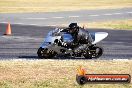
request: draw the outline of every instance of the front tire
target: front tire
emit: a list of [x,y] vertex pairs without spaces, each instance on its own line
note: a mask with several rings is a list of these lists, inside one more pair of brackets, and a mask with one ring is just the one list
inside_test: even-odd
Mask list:
[[57,54],[52,50],[48,50],[48,48],[44,48],[40,47],[37,52],[39,58],[43,59],[43,58],[47,59],[45,58],[52,58]]

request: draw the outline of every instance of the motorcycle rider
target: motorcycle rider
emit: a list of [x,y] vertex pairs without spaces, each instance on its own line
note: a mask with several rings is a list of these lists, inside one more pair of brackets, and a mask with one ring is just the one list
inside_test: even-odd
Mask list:
[[75,46],[79,44],[91,44],[91,39],[89,34],[88,31],[87,31],[84,29],[78,26],[77,23],[71,23],[68,28],[64,29],[63,28],[63,32],[66,32],[71,34],[74,40],[71,45]]

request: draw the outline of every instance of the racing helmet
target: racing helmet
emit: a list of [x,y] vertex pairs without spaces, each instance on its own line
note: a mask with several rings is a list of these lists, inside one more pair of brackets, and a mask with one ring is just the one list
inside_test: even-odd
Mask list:
[[72,33],[77,33],[79,29],[79,25],[78,27],[77,23],[71,23],[69,26],[69,32]]

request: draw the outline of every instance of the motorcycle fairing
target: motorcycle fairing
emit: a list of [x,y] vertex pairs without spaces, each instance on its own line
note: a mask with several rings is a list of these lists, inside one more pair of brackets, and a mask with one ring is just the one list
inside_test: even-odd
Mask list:
[[91,36],[93,41],[92,40],[92,44],[95,44],[101,41],[107,37],[108,35],[108,33],[106,32],[97,32],[93,33],[90,33]]
[[[51,44],[53,44],[56,39],[60,40],[62,36],[63,35],[64,35],[65,38],[63,38],[67,41],[72,41],[73,40],[69,34],[62,33],[64,34],[61,35],[59,35],[60,30],[59,32],[58,29],[56,29],[51,31],[50,31],[44,40],[44,41],[41,46],[43,48],[47,47]],[[89,33],[91,37],[92,40],[92,44],[95,44],[99,42],[108,36],[108,33],[106,32],[92,32],[94,33]]]
[[47,45],[53,44],[56,39],[60,40],[61,38],[61,36],[59,35],[54,35],[56,34],[54,33],[58,34],[56,32],[56,28],[55,30],[50,31],[44,39],[44,41],[41,45],[40,47],[45,48],[49,46]]

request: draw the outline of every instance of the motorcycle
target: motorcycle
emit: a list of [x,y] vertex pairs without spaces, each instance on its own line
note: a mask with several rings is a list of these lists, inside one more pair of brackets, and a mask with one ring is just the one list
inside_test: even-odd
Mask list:
[[84,32],[88,33],[91,40],[91,44],[87,43],[88,44],[78,44],[73,47],[70,47],[71,41],[72,43],[74,39],[71,34],[64,32],[61,31],[64,29],[55,28],[57,29],[52,30],[49,32],[44,40],[44,41],[40,47],[37,52],[39,58],[51,58],[59,56],[64,56],[64,57],[68,56],[73,57],[83,57],[89,59],[96,58],[100,58],[98,57],[102,56],[103,52],[103,48],[96,45],[96,44],[104,39],[108,36],[108,33],[106,32],[95,32],[89,33],[87,30],[83,29]]

